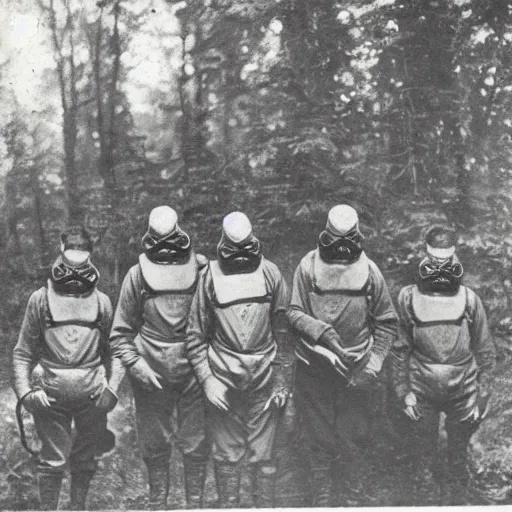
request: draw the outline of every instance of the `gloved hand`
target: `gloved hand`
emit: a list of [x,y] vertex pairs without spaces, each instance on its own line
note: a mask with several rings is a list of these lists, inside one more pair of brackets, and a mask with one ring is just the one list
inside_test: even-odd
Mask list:
[[417,405],[417,400],[416,395],[412,392],[410,392],[405,396],[404,401],[405,407],[404,411],[407,416],[413,421],[417,421],[421,418],[421,414],[419,412]]
[[371,389],[377,381],[377,374],[373,371],[366,368],[361,371],[357,372],[351,379],[349,383],[349,387],[354,387],[358,389],[367,390]]
[[23,405],[28,412],[33,413],[51,407],[51,403],[55,403],[55,399],[48,396],[45,391],[41,389],[37,389],[32,391],[24,397],[23,401]]
[[140,383],[144,390],[149,391],[154,391],[155,388],[161,390],[162,387],[158,379],[162,377],[150,367],[144,358],[140,357],[135,364],[129,367],[128,371],[132,377]]
[[205,394],[208,400],[219,409],[226,411],[229,409],[229,404],[227,400],[227,393],[228,387],[221,381],[214,376],[210,374],[203,383]]
[[95,404],[98,409],[103,412],[108,413],[114,409],[118,402],[118,398],[116,394],[112,390],[108,385],[96,396],[91,396],[91,399],[96,400]]
[[486,418],[489,413],[490,409],[490,400],[491,396],[489,395],[480,395],[478,401],[479,412],[479,416],[480,420],[482,420]]
[[[322,346],[326,347],[335,355],[334,359],[332,356],[328,358],[338,371],[346,378],[349,371],[349,365],[355,363],[360,359],[360,355],[352,353],[346,350],[342,346],[342,342],[340,337],[332,327],[329,327],[320,337],[314,349],[321,349]],[[328,356],[325,353],[324,356]]]
[[469,414],[464,417],[462,421],[468,420],[474,423],[478,423],[485,419],[489,412],[489,395],[479,395],[477,402]]
[[287,389],[280,389],[273,392],[271,396],[266,403],[264,407],[263,411],[266,411],[273,403],[278,409],[282,408],[286,405],[289,396],[292,396]]
[[342,343],[341,339],[333,327],[329,327],[329,328],[325,330],[318,340],[317,344],[323,345],[328,348],[343,360],[346,356],[342,347]]

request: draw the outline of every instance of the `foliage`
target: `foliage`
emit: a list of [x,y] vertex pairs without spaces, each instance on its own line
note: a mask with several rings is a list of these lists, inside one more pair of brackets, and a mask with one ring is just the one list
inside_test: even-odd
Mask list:
[[422,237],[432,223],[445,222],[458,228],[467,283],[482,295],[495,333],[509,334],[512,327],[510,270],[512,258],[511,220],[512,148],[512,4],[506,0],[182,0],[103,0],[91,3],[72,0],[2,1],[1,21],[9,28],[0,34],[6,57],[0,58],[0,140],[3,225],[0,236],[2,316],[6,339],[5,356],[12,347],[28,293],[45,278],[45,270],[57,252],[59,232],[70,222],[83,222],[93,235],[103,288],[115,299],[123,275],[136,260],[149,209],[165,202],[179,210],[180,222],[197,242],[198,250],[213,258],[223,215],[236,208],[248,213],[269,257],[277,262],[288,280],[302,255],[314,246],[329,207],[345,201],[359,209],[368,252],[383,268],[393,294],[414,278]]

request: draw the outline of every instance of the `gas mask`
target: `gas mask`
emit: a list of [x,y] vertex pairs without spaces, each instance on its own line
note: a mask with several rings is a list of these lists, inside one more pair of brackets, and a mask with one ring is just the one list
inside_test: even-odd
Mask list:
[[261,244],[259,240],[252,235],[249,239],[244,242],[239,243],[235,243],[230,240],[223,234],[217,248],[218,260],[222,271],[226,274],[241,274],[254,272],[258,267],[261,261]]
[[63,295],[85,295],[91,292],[97,285],[99,278],[99,273],[95,266],[88,260],[82,265],[78,267],[73,267],[66,265],[60,256],[51,269],[51,281],[56,292]]
[[363,237],[358,228],[356,227],[343,236],[333,235],[330,231],[325,230],[320,233],[318,241],[319,254],[322,260],[327,263],[338,263],[349,264],[358,260],[363,250],[362,244]]
[[189,260],[191,252],[191,244],[190,237],[176,225],[176,229],[171,234],[164,237],[157,236],[150,228],[144,236],[142,240],[142,247],[149,260],[155,263],[162,264],[181,264],[185,263]]
[[424,293],[429,293],[456,294],[460,287],[463,274],[463,267],[455,254],[446,260],[439,260],[431,256],[427,256],[420,262],[419,266],[420,290]]

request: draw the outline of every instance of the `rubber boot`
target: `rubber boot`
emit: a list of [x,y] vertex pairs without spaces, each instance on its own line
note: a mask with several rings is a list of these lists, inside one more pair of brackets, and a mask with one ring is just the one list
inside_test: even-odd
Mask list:
[[219,508],[238,508],[240,499],[240,467],[238,463],[222,462],[216,460],[214,466],[219,502]]
[[452,479],[448,479],[442,486],[442,497],[441,506],[461,506],[470,504],[469,493],[467,484],[467,480],[463,479],[456,478]]
[[203,507],[203,497],[206,474],[206,460],[194,458],[189,456],[183,456],[184,471],[185,487],[187,506],[188,509],[198,509]]
[[311,482],[313,503],[313,507],[327,507],[332,506],[333,484],[331,465],[328,464],[323,466],[312,466],[311,471],[312,480]]
[[447,456],[448,462],[444,479],[444,488],[443,505],[459,506],[469,504],[470,500],[468,485],[469,481],[469,474],[467,466],[467,452],[469,441],[476,428],[474,423],[468,422],[455,423],[448,424],[447,420],[448,439],[447,448]]
[[70,510],[86,510],[86,499],[90,484],[94,474],[94,472],[76,472],[71,474],[70,506]]
[[169,462],[168,458],[163,460],[151,460],[146,462],[149,484],[149,497],[148,506],[150,510],[165,510],[167,507],[167,499],[169,492],[170,483],[169,482]]
[[[465,463],[462,467],[456,464],[454,465],[450,465],[450,457],[448,457],[448,466],[447,471],[441,484],[441,505],[452,506],[461,506],[471,504],[471,502],[468,486],[469,477]],[[460,462],[461,458],[456,461]]]
[[57,510],[63,475],[62,473],[57,473],[51,474],[42,474],[38,475],[38,482],[40,501],[40,510]]
[[277,469],[274,465],[266,464],[253,464],[251,468],[252,484],[253,504],[255,508],[274,508],[275,492],[275,482]]

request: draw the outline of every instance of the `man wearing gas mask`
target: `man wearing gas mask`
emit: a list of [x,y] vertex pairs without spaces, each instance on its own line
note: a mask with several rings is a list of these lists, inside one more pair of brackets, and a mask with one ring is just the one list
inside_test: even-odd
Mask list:
[[209,403],[209,424],[212,436],[214,464],[220,508],[238,507],[240,497],[240,461],[247,452],[252,478],[254,502],[257,507],[273,507],[276,466],[273,457],[273,447],[278,420],[287,399],[287,391],[276,386],[272,365],[281,342],[278,323],[280,316],[284,321],[288,298],[287,287],[277,267],[261,255],[261,242],[253,235],[250,220],[242,212],[234,212],[224,217],[222,236],[217,248],[218,259],[211,262],[202,273],[190,312],[188,330],[188,354],[197,376],[203,387]]
[[[350,475],[355,476],[364,452],[368,447],[373,405],[370,396],[396,333],[397,317],[384,278],[374,262],[367,257],[363,249],[363,237],[360,231],[357,212],[349,205],[337,205],[330,210],[325,230],[320,233],[317,247],[303,258],[295,271],[291,302],[287,317],[299,336],[295,351],[297,358],[295,385],[298,412],[310,450],[311,488],[314,506],[331,506],[339,504],[334,490],[343,489],[342,482]],[[343,504],[348,504],[346,490],[340,491]],[[364,475],[359,475],[358,481],[364,481]]]
[[432,470],[437,451],[440,413],[445,412],[448,438],[448,474],[443,478],[446,501],[450,504],[463,503],[467,478],[466,461],[468,442],[477,425],[487,414],[491,378],[495,364],[495,349],[489,331],[485,311],[481,301],[474,291],[462,285],[463,268],[457,257],[454,231],[437,225],[428,231],[426,238],[426,255],[420,263],[418,284],[404,287],[398,296],[399,334],[392,347],[393,375],[394,385],[399,402],[405,414],[402,418],[405,430],[407,463],[404,492],[409,500],[417,495],[422,483],[422,474],[426,468]]
[[110,340],[113,355],[121,360],[127,369],[135,400],[138,435],[149,478],[149,508],[159,510],[166,508],[170,482],[169,468],[173,433],[172,418],[177,413],[177,445],[183,453],[186,499],[188,508],[201,508],[209,447],[205,436],[204,397],[201,387],[196,380],[186,353],[186,333],[187,317],[200,270],[207,262],[205,257],[194,252],[189,236],[179,226],[176,212],[168,206],[159,206],[150,212],[148,229],[142,240],[142,253],[137,264],[131,268],[123,281],[115,314]]
[[[112,318],[112,307],[109,298],[97,289],[100,274],[90,260],[92,242],[83,228],[75,227],[62,234],[61,252],[51,269],[51,276],[46,286],[33,293],[29,299],[18,341],[13,353],[14,387],[20,403],[33,415],[35,425],[42,447],[39,454],[38,479],[41,508],[45,510],[57,509],[64,469],[69,465],[71,474],[71,509],[84,509],[90,482],[96,470],[96,456],[106,433],[107,415],[117,404],[116,392],[125,372],[119,362],[110,360],[108,346],[108,336]],[[77,435],[72,437],[72,421]],[[31,379],[32,370],[38,379]],[[107,372],[111,378],[107,382]]]

